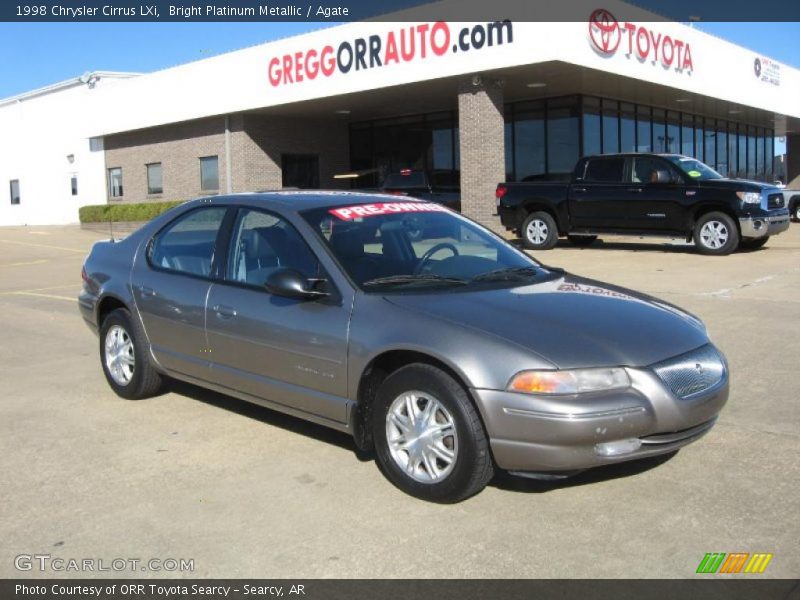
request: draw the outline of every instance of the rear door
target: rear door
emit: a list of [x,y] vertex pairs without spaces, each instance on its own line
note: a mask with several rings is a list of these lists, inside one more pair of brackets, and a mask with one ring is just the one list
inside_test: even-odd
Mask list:
[[568,198],[572,228],[597,230],[608,229],[625,229],[630,227],[628,211],[631,199],[628,189],[629,185],[624,181],[626,160],[623,156],[603,156],[588,159],[583,173],[579,173],[574,183],[570,188]]
[[164,368],[177,373],[207,380],[209,364],[205,331],[205,305],[214,267],[218,237],[228,209],[218,206],[206,206],[184,213],[160,231],[137,256],[132,273],[132,285],[135,302],[151,345],[153,355]]
[[683,178],[669,162],[657,156],[636,156],[631,158],[631,166],[628,172],[629,188],[633,194],[630,210],[630,219],[634,228],[645,231],[675,232],[683,230],[685,221],[686,188]]

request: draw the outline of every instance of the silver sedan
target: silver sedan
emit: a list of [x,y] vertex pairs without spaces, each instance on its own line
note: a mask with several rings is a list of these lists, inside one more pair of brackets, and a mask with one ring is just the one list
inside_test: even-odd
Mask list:
[[697,318],[668,303],[621,288],[580,278],[541,264],[481,226],[437,204],[387,196],[336,192],[280,192],[223,196],[193,200],[167,212],[122,241],[97,243],[85,261],[79,305],[84,320],[99,336],[100,363],[111,388],[122,398],[136,399],[158,394],[166,377],[180,379],[352,434],[359,449],[373,449],[384,474],[401,490],[432,502],[455,502],[481,491],[498,468],[529,477],[560,477],[588,468],[672,452],[708,433],[727,399],[729,375],[726,361]]

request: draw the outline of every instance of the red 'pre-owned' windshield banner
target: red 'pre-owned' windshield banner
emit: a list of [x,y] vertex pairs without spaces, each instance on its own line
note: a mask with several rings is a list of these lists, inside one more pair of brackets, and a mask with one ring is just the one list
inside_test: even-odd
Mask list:
[[357,205],[332,209],[328,212],[342,220],[347,221],[362,217],[366,217],[400,213],[435,212],[446,212],[449,210],[442,205],[435,203],[413,202],[392,202],[388,203],[378,203]]

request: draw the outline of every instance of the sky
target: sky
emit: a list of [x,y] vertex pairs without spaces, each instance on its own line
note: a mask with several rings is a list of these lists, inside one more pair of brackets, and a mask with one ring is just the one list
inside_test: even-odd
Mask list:
[[[333,25],[314,22],[268,23],[259,22],[235,23],[162,22],[150,23],[11,23],[0,23],[0,99],[78,76],[87,71],[116,71],[149,72]],[[702,22],[694,24],[697,28],[794,67],[800,68],[800,23]]]

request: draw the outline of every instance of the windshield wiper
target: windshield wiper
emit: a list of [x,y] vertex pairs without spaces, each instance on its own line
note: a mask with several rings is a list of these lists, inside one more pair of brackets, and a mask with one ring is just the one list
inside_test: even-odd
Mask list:
[[489,281],[523,281],[535,277],[540,273],[538,267],[528,266],[526,267],[511,267],[498,269],[480,274],[472,278],[470,282]]
[[420,283],[438,283],[452,285],[467,285],[468,281],[460,278],[444,276],[428,273],[422,274],[408,274],[387,276],[368,280],[362,283],[362,286],[369,287],[383,285],[398,285]]

